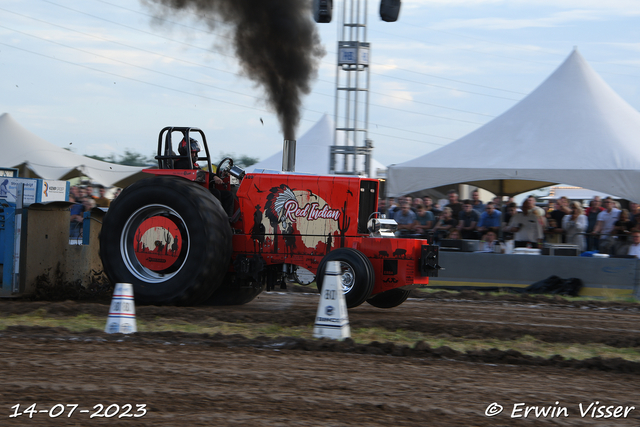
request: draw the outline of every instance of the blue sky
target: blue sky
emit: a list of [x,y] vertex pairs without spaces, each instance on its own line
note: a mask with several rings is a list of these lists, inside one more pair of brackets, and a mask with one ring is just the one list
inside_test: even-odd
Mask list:
[[[169,17],[174,23],[159,25],[142,2],[119,0],[4,0],[0,6],[1,113],[8,112],[28,130],[61,147],[72,147],[76,153],[107,156],[130,150],[150,156],[155,150],[158,131],[165,126],[194,126],[204,129],[214,157],[221,152],[265,158],[281,149],[283,137],[275,115],[265,104],[262,90],[242,76],[226,39],[221,33],[213,34],[186,14]],[[577,46],[587,61],[619,95],[640,111],[640,2],[633,0],[596,1],[592,0],[404,0],[398,22],[384,23],[377,16],[378,1],[369,1],[368,40],[371,44],[371,87],[369,137],[375,142],[374,158],[386,165],[407,161],[454,141],[506,111],[544,81]],[[326,51],[310,93],[304,100],[298,135],[302,134],[325,114],[334,115],[336,45],[339,19],[336,12],[333,23],[317,25]]]

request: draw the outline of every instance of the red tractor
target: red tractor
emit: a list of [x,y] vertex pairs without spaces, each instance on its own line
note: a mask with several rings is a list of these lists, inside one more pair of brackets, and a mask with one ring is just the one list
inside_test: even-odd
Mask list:
[[[322,176],[291,173],[245,173],[226,157],[213,172],[205,134],[198,128],[168,127],[161,131],[158,140],[158,168],[144,171],[155,176],[130,185],[112,203],[104,219],[100,240],[100,253],[106,274],[113,283],[133,283],[135,299],[140,303],[189,305],[204,303],[222,305],[246,304],[263,291],[285,286],[286,279],[306,285],[314,281],[321,287],[324,268],[328,261],[339,261],[342,267],[342,285],[348,307],[355,307],[366,301],[375,307],[393,308],[405,301],[411,289],[428,283],[428,276],[438,276],[438,248],[421,239],[394,238],[393,231],[395,221],[376,218],[379,180],[348,176]],[[204,147],[204,154],[192,136],[198,136]],[[197,161],[207,161],[206,170],[198,167]],[[178,155],[172,149],[178,140]]]

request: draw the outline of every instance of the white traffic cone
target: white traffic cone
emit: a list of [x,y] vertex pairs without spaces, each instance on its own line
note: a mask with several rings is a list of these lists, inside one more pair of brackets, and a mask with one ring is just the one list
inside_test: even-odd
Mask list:
[[314,329],[314,337],[319,338],[344,339],[350,337],[350,328],[345,298],[342,291],[340,262],[336,261],[329,261],[325,269],[324,280],[321,287],[322,291],[316,317]]
[[127,334],[137,332],[137,328],[135,314],[135,307],[133,293],[133,285],[126,283],[116,284],[105,329],[105,333],[120,333]]

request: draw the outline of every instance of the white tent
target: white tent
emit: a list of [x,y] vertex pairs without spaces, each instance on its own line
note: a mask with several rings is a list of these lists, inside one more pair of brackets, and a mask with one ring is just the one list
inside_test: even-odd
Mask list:
[[147,175],[141,172],[142,168],[119,165],[100,161],[76,154],[54,145],[30,132],[13,119],[7,112],[0,116],[0,167],[18,168],[22,177],[65,180],[80,176],[87,176],[95,183],[101,184],[107,187],[113,186],[124,187]]
[[596,197],[603,199],[607,197],[611,197],[614,199],[619,199],[619,197],[578,187],[558,185],[560,186],[553,186],[550,188],[549,195],[539,198],[542,200],[554,200],[561,197],[565,197],[570,200],[583,201],[589,201]]
[[397,196],[449,184],[464,183],[480,187],[500,195],[513,195],[552,184],[563,183],[582,187],[640,202],[640,114],[611,89],[575,49],[564,63],[536,89],[516,105],[495,119],[469,134],[437,150],[412,160],[389,167],[388,196]]
[[[335,126],[333,120],[326,114],[302,136],[296,142],[295,172],[315,174],[318,175],[325,175],[329,174],[330,162],[330,147],[333,142]],[[253,172],[268,171],[282,171],[282,149],[280,151],[260,162],[249,167],[248,170]],[[370,177],[377,177],[377,170],[387,170],[384,165],[372,158]],[[339,164],[337,170],[342,170]]]

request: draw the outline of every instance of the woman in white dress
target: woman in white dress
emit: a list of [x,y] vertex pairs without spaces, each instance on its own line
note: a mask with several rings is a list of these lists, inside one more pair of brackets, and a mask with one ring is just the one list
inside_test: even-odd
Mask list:
[[562,218],[562,227],[566,233],[566,240],[567,244],[577,245],[581,252],[586,249],[586,241],[584,233],[588,225],[588,218],[583,214],[583,210],[579,202],[574,201],[570,203],[571,213],[566,215]]

